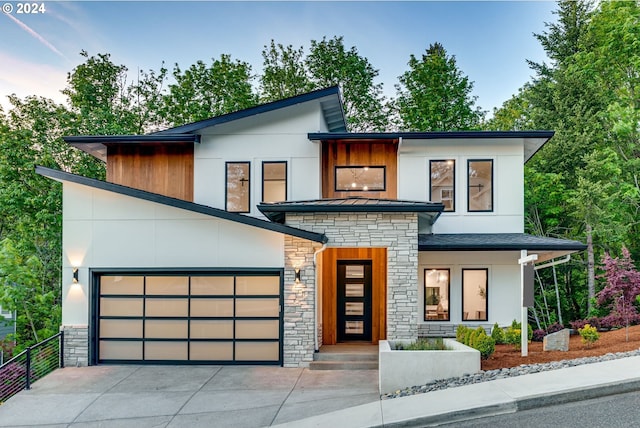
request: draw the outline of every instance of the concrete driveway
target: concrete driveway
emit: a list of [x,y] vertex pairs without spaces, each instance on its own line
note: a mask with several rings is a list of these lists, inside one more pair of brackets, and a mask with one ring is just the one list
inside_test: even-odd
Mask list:
[[349,371],[311,371],[307,369],[254,366],[107,366],[59,369],[33,385],[32,390],[20,392],[0,407],[0,427],[38,426],[55,427],[210,427],[261,427],[289,422],[379,400],[377,370]]

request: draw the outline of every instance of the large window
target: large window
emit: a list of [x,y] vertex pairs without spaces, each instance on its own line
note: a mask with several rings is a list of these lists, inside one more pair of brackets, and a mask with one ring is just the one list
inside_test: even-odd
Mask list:
[[335,169],[335,191],[385,191],[385,166],[337,166]]
[[493,160],[468,160],[468,211],[472,212],[493,211]]
[[450,304],[449,300],[450,290],[450,273],[449,269],[425,269],[424,274],[425,294],[424,321],[448,321],[450,312],[449,310]]
[[488,321],[487,315],[488,277],[488,269],[484,268],[482,269],[462,269],[462,300],[463,320],[468,321]]
[[287,162],[270,162],[262,162],[262,196],[262,202],[281,202],[287,200]]
[[440,202],[445,206],[444,211],[455,212],[455,161],[450,159],[448,160],[430,160],[430,193],[429,200],[432,202]]
[[226,210],[232,212],[248,213],[250,210],[250,162],[226,162]]

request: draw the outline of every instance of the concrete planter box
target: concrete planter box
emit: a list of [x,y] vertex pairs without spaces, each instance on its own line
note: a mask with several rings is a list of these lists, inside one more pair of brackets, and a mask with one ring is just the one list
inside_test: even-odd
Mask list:
[[444,339],[444,344],[452,350],[418,351],[394,350],[390,349],[396,342],[409,343],[409,341],[379,341],[379,386],[381,394],[387,393],[417,385],[422,385],[435,380],[457,377],[467,374],[472,374],[480,371],[480,352],[458,342],[453,339]]

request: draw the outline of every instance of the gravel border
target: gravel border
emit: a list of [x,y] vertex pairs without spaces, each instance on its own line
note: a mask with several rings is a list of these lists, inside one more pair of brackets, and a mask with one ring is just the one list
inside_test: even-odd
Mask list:
[[393,392],[381,395],[381,399],[390,399],[408,396],[456,387],[500,379],[571,367],[581,365],[607,361],[636,356],[640,356],[640,349],[637,350],[617,353],[609,353],[602,356],[594,357],[585,357],[576,359],[556,361],[547,363],[535,364],[525,364],[515,367],[498,369],[486,371],[481,371],[477,373],[460,377],[434,381],[423,385],[414,386]]

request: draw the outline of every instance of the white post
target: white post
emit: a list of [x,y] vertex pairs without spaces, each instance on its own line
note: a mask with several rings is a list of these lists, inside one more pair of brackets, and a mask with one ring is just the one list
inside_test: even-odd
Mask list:
[[528,256],[527,250],[521,250],[521,256],[518,262],[520,264],[521,278],[521,356],[526,357],[528,354],[528,308],[524,306],[525,290],[524,268],[527,263],[534,263],[539,256],[535,254]]

